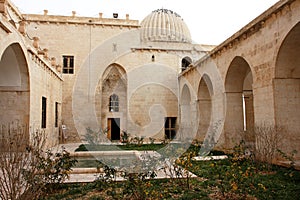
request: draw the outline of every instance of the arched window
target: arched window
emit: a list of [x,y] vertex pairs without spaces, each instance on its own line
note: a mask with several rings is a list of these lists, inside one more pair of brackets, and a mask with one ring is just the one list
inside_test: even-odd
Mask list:
[[181,66],[182,70],[183,71],[188,68],[188,66],[192,63],[192,59],[188,57],[184,57],[181,62]]
[[119,97],[115,94],[114,94],[110,96],[109,111],[112,112],[119,112]]

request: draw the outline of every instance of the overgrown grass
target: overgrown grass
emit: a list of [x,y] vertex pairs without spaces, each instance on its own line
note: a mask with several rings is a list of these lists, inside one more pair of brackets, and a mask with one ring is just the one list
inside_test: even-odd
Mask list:
[[[169,179],[158,179],[146,180],[139,186],[147,196],[147,199],[225,199],[219,192],[220,188],[219,172],[224,172],[224,168],[229,167],[230,163],[226,160],[221,160],[219,161],[193,161],[190,170],[199,177],[195,178],[192,178],[190,183],[191,187],[188,189],[184,186],[181,180],[178,180],[174,182]],[[260,199],[269,199],[292,200],[298,199],[300,194],[300,172],[294,170],[276,166],[273,166],[272,171],[257,171],[251,178],[246,180],[244,187],[247,187],[247,197],[250,197]],[[87,199],[91,200],[102,199],[135,199],[128,190],[129,186],[135,189],[133,185],[129,185],[128,181],[120,182],[96,182],[98,181],[90,183],[62,184],[54,193],[48,194],[40,199],[44,200],[65,199]],[[222,181],[223,187],[231,187],[230,183],[225,180]],[[230,195],[230,199],[244,199],[240,196]]]
[[[255,168],[255,163],[251,164],[247,163],[240,163],[240,165],[233,166],[230,160],[221,160],[217,161],[193,161],[190,171],[195,174],[199,177],[202,177],[206,180],[201,183],[201,186],[205,186],[205,188],[218,188],[222,187],[227,188],[231,191],[233,186],[232,187],[233,180],[229,179],[223,177],[232,175],[237,177],[239,176],[243,176],[243,182],[238,184],[239,189],[243,187],[243,192],[258,199],[277,199],[294,200],[299,198],[300,194],[300,172],[293,169],[286,168],[278,166],[272,166],[271,170],[266,171],[262,169]],[[246,168],[250,168],[248,167],[252,167],[252,173],[246,174]],[[224,178],[221,181],[220,178]]]
[[[64,184],[53,193],[49,194],[42,198],[43,200],[56,199],[87,199],[91,200],[102,199],[263,199],[270,199],[291,200],[298,199],[300,195],[300,172],[293,169],[276,166],[269,166],[264,168],[261,163],[256,163],[251,159],[242,156],[236,148],[234,153],[228,156],[229,158],[224,160],[204,161],[190,161],[181,167],[188,167],[189,171],[198,176],[195,178],[190,178],[188,186],[185,182],[186,178],[156,179],[149,179],[142,180],[138,178],[133,179],[127,178],[126,181],[97,181],[90,183]],[[200,147],[197,145],[191,145],[183,156],[198,152]],[[165,146],[157,145],[144,145],[149,149],[154,147],[161,148]],[[137,150],[137,148],[143,148],[133,145],[126,147],[131,150]],[[214,151],[212,155],[219,155],[224,152]]]
[[[99,182],[93,182],[91,183],[86,183],[64,184],[53,193],[47,195],[39,199],[44,200],[67,200],[67,199],[78,200],[87,199],[85,200],[108,199],[136,199],[128,189],[128,183],[124,182],[108,182],[104,184],[100,184]],[[147,196],[146,199],[208,199],[209,190],[207,190],[203,187],[201,187],[201,179],[192,179],[192,186],[195,186],[190,190],[185,190],[180,183],[173,183],[167,179],[154,180],[148,180],[144,181],[144,187],[142,188]]]

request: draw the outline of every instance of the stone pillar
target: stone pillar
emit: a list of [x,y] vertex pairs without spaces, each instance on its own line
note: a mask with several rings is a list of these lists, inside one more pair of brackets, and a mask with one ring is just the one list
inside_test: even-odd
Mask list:
[[243,131],[244,127],[243,109],[243,105],[242,92],[227,92],[226,95],[226,115],[224,128],[225,134],[225,145],[227,148],[231,148],[239,142],[241,138],[239,134]]
[[188,139],[190,135],[191,129],[191,105],[189,104],[182,104],[181,107],[181,119],[179,135],[177,137],[182,140]]
[[244,93],[245,112],[246,131],[247,130],[251,130],[254,126],[254,115],[253,98],[253,93],[251,92],[246,92],[248,93]]
[[[280,137],[282,138],[281,145],[281,149],[285,152],[291,152],[295,149],[297,151],[296,158],[300,160],[300,130],[300,86],[300,78],[286,78],[284,79],[274,79],[274,98],[275,122],[275,126],[279,128],[282,135]],[[271,106],[273,105],[265,105],[265,107]]]
[[204,141],[204,139],[209,127],[211,119],[212,106],[211,99],[209,98],[200,98],[198,101],[199,115],[198,113],[199,123],[199,127],[197,135],[197,139],[201,141]]
[[189,136],[191,139],[195,139],[196,137],[199,123],[198,116],[198,105],[197,100],[195,100],[191,102],[190,109],[190,124],[189,122],[190,128]]

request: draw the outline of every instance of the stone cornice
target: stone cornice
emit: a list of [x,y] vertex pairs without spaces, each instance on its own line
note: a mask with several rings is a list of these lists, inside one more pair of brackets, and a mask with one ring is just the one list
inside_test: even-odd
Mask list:
[[51,66],[50,68],[50,63],[39,56],[37,51],[30,46],[28,46],[27,49],[30,54],[31,54],[31,58],[33,61],[34,62],[44,69],[46,71],[52,75],[53,75],[59,79],[59,80],[63,81],[63,80],[60,74],[55,71]]
[[[285,8],[289,8],[290,4],[297,0],[281,0],[250,22],[245,26],[238,31],[219,45],[214,48],[213,50],[203,57],[194,63],[194,67],[200,66],[204,62],[210,58],[214,58],[219,55],[223,52],[227,50],[232,48],[235,45],[246,39],[258,31],[265,26],[265,22],[270,18],[272,17]],[[184,76],[190,69],[191,71],[191,67],[181,73],[179,76]]]
[[23,20],[23,17],[21,13],[17,8],[11,1],[12,0],[5,0],[7,1],[7,5],[10,10],[13,11],[16,16],[18,16],[18,17],[20,21]]
[[138,20],[121,19],[105,18],[82,17],[72,16],[47,15],[29,14],[25,14],[23,15],[27,22],[44,23],[65,24],[75,24],[99,26],[107,26],[118,27],[139,28],[140,26]]
[[204,53],[208,53],[208,51],[202,50],[197,50],[193,48],[175,48],[159,47],[133,47],[130,49],[134,52],[135,51],[147,51],[152,52],[150,51],[163,52],[193,52]]

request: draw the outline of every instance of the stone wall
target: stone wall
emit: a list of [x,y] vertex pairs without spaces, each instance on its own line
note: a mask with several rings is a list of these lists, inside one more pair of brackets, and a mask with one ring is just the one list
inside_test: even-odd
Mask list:
[[[26,30],[22,22],[23,18],[20,13],[10,1],[1,1],[0,18],[0,55],[1,59],[0,64],[0,94],[1,113],[0,116],[0,124],[4,126],[25,126],[29,128],[25,131],[30,138],[33,132],[37,130],[45,131],[47,138],[47,145],[52,146],[59,143],[59,121],[61,118],[61,110],[60,106],[62,102],[61,94],[62,86],[62,79],[59,73],[51,65],[50,60],[45,51],[35,47],[31,38],[26,35]],[[46,128],[41,128],[42,112],[42,97],[47,97]],[[55,117],[58,117],[58,127],[55,127]],[[57,102],[58,108],[57,113],[55,113],[55,102]]]

